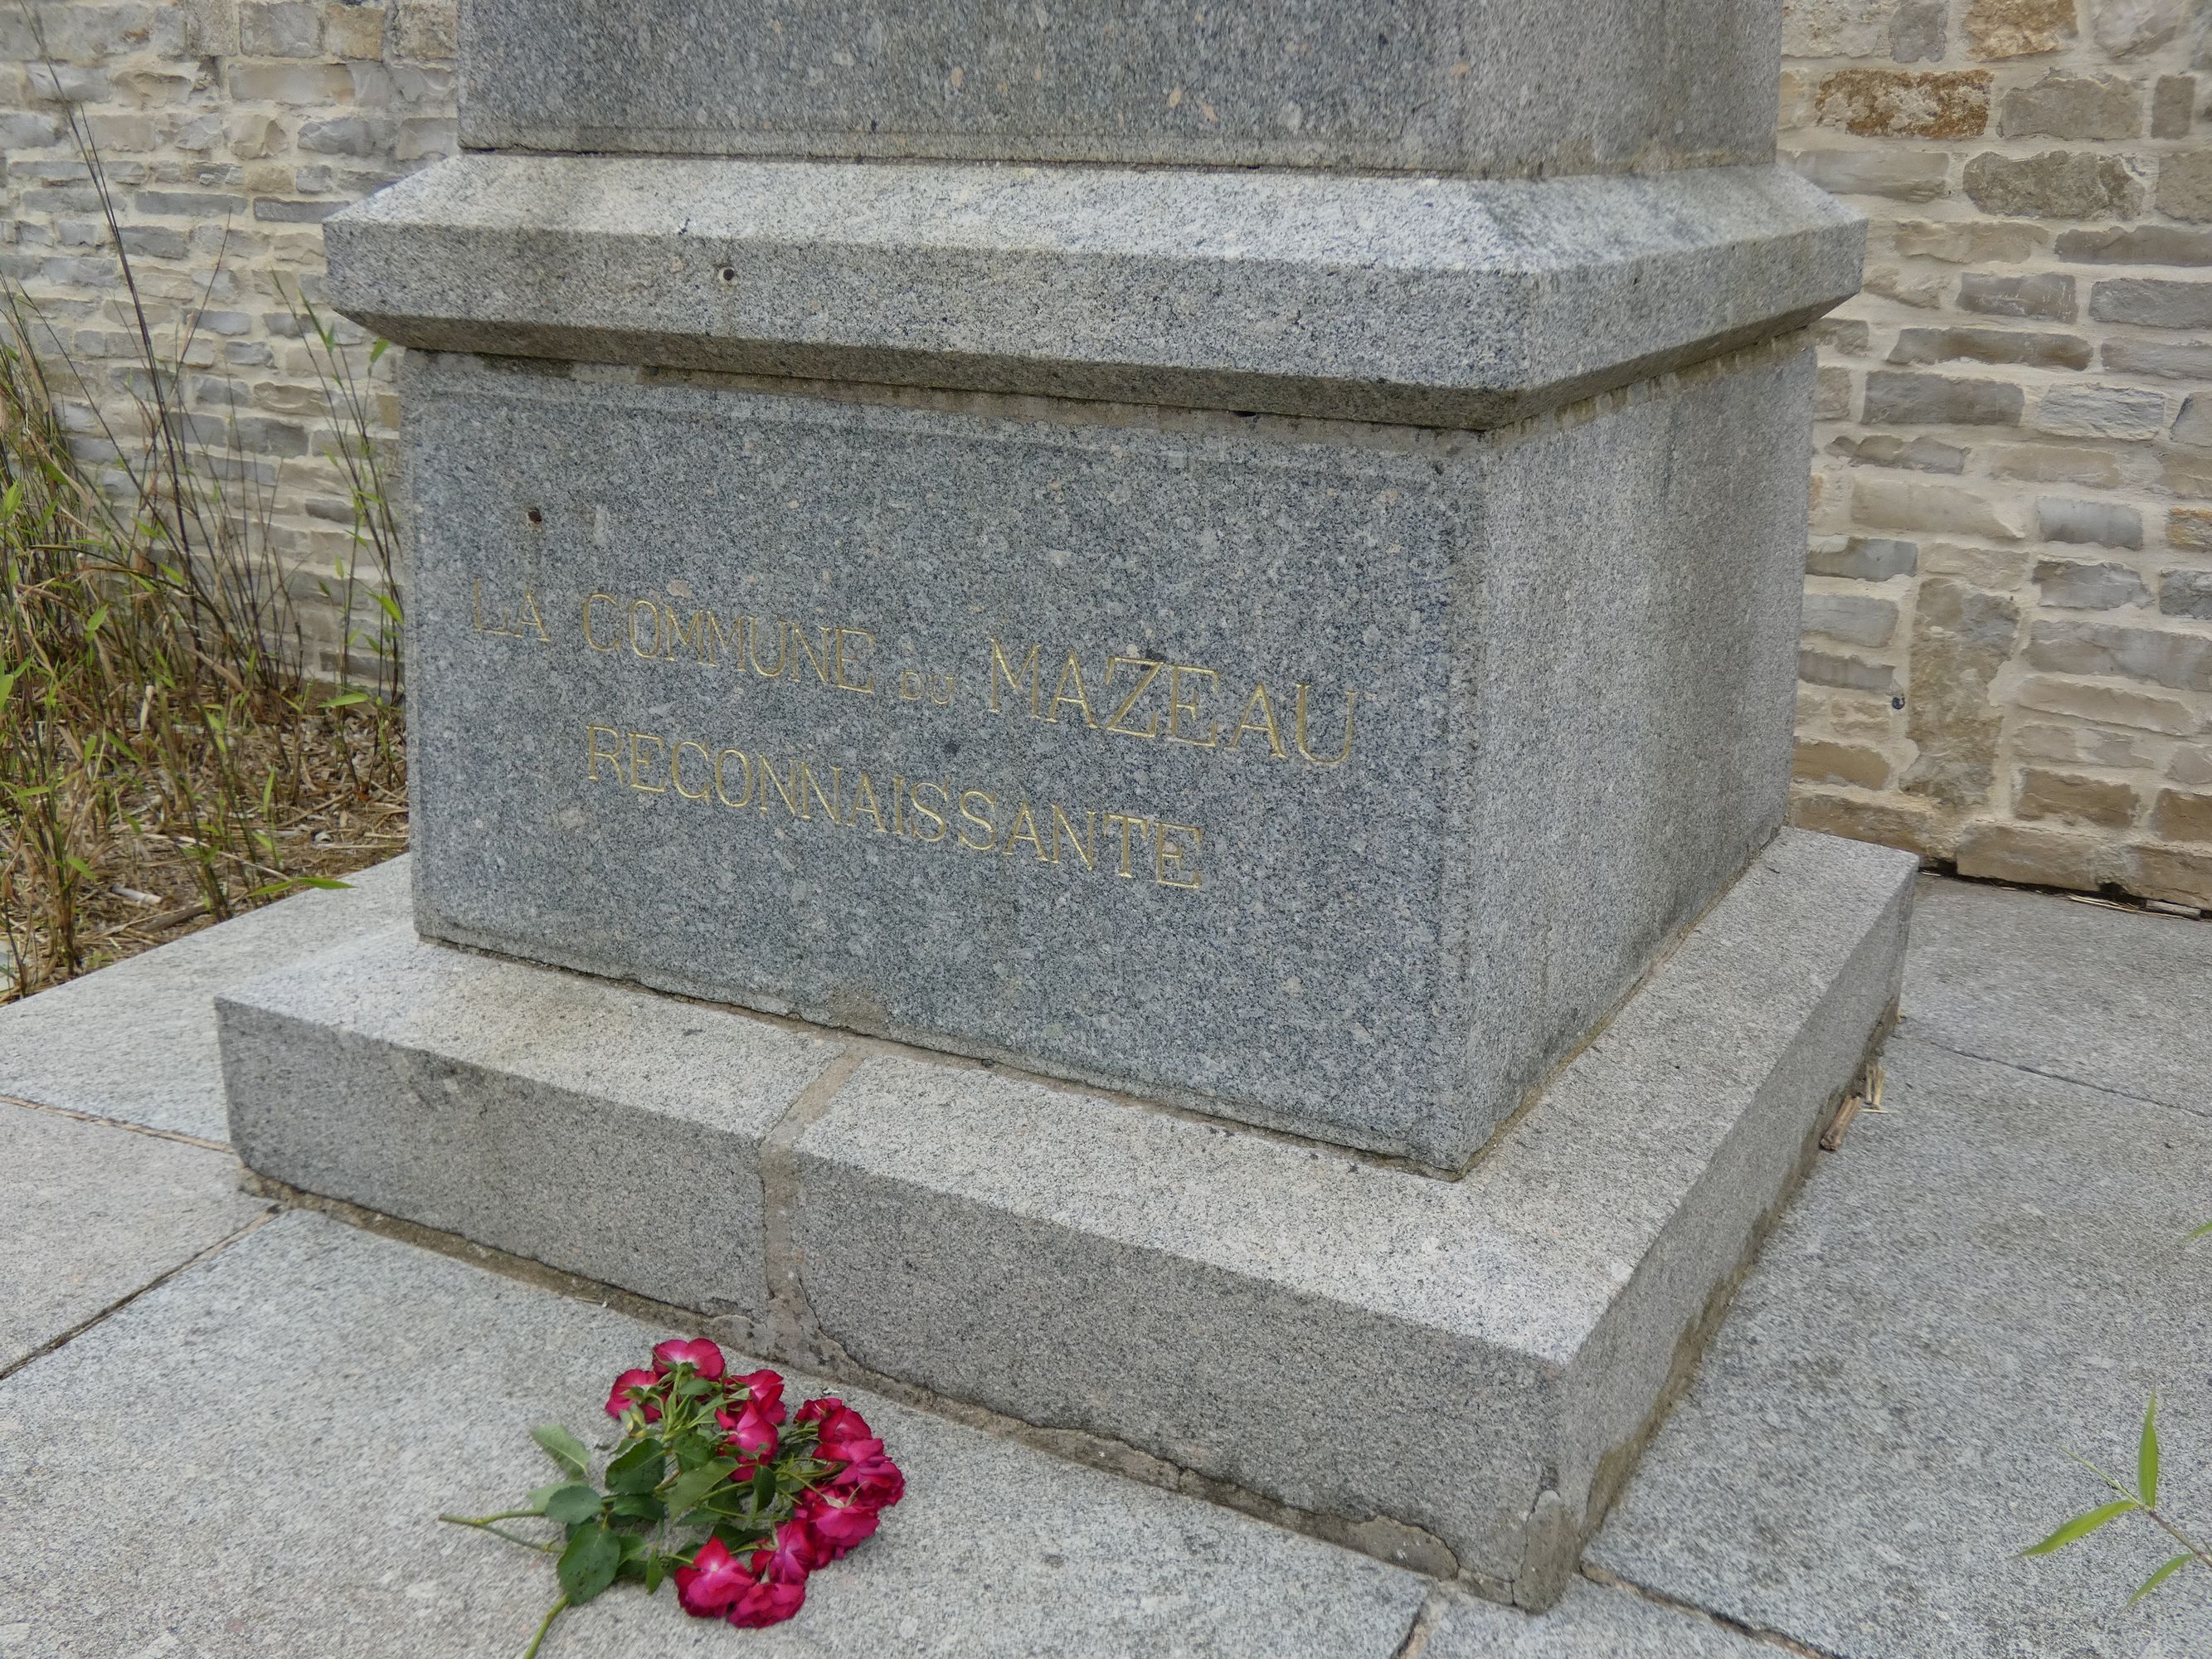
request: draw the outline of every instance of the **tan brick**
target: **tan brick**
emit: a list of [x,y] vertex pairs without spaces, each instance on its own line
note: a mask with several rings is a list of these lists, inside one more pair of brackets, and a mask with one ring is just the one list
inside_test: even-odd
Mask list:
[[2154,83],[2149,134],[2157,138],[2179,138],[2187,137],[2193,120],[2196,100],[2196,81],[2189,76],[2160,76]]
[[1874,749],[1823,740],[1799,741],[1793,763],[1793,775],[1802,781],[1817,783],[1848,784],[1875,791],[1887,787],[1892,771],[1887,759]]
[[1979,265],[2018,263],[2033,258],[2050,246],[2051,233],[2043,227],[2015,221],[1976,220],[1946,222],[1910,221],[1899,222],[1892,232],[1892,246],[1899,256],[1935,258],[1954,264]]
[[1996,591],[2007,591],[2021,586],[2027,581],[2031,562],[2027,552],[2008,549],[1993,549],[1937,543],[1924,545],[1921,567],[1927,574],[1956,578],[1972,587]]
[[1853,481],[1850,508],[1856,521],[1869,527],[1975,536],[1994,540],[2021,540],[2027,533],[2027,511],[2020,503],[1999,503],[1959,486],[1863,476]]
[[1902,782],[1905,791],[1954,808],[1972,806],[1987,799],[1991,787],[2003,716],[1990,697],[1990,686],[2014,652],[2020,623],[2021,605],[2012,595],[1980,591],[1950,578],[1923,577],[1915,601],[1909,662],[1908,733],[1919,750]]
[[2150,739],[2095,726],[2054,722],[2030,721],[2009,728],[2009,750],[2016,761],[2043,760],[2074,767],[2087,767],[2122,771],[2151,771],[2158,762]]
[[2182,699],[2153,693],[2080,681],[2039,676],[2024,680],[2014,696],[2018,705],[2027,708],[2173,736],[2191,736],[2203,728],[2203,720]]
[[2058,819],[2113,828],[2124,828],[2132,821],[2137,800],[2133,788],[2121,782],[2036,768],[2023,768],[2017,777],[2013,802],[2014,815],[2024,820]]
[[2161,457],[2162,480],[2166,489],[2178,496],[2192,499],[2212,499],[2212,454],[2194,454],[2171,453]]
[[2099,488],[2118,488],[2123,482],[2123,472],[2112,452],[2074,446],[2021,445],[1994,447],[1984,452],[1991,477],[2041,483],[2064,483]]
[[1864,270],[1862,287],[1867,294],[1882,296],[1917,308],[1932,310],[1942,307],[1949,294],[1952,280],[1948,274],[1877,264]]
[[457,0],[402,0],[396,21],[395,56],[413,60],[451,59],[457,52]]
[[240,62],[228,66],[228,82],[230,97],[240,101],[265,101],[317,109],[352,103],[354,79],[343,65],[296,62]]
[[1958,836],[1955,866],[1962,876],[2092,892],[2102,884],[2106,853],[2101,836],[2004,823],[1984,822],[1969,825]]
[[2078,75],[2053,70],[2032,85],[2014,88],[2005,94],[2001,107],[1999,130],[2005,137],[2039,136],[2065,139],[2112,140],[2134,137],[2142,131],[2142,92],[2132,80],[2117,74]]
[[325,4],[322,9],[325,47],[334,57],[350,59],[381,59],[386,19],[382,5],[364,3],[359,4]]
[[2199,222],[2212,220],[2212,150],[2199,149],[2165,155],[2159,163],[2156,204],[2159,211],[2174,218]]
[[2169,510],[2167,517],[2167,541],[2174,548],[2196,551],[2212,551],[2212,509],[2192,507],[2176,507]]
[[1784,69],[1779,79],[1778,129],[1783,131],[1798,131],[1814,124],[1814,98],[1820,80],[1817,75],[1794,69]]
[[2075,34],[2075,0],[1971,0],[1962,22],[1970,55],[1980,59],[1993,60],[2057,52]]
[[2212,907],[2212,854],[2177,848],[2137,845],[2124,849],[2119,864],[2121,883],[2126,890],[2142,896],[2204,908]]
[[1887,69],[1851,69],[1832,74],[1822,82],[1816,100],[1816,118],[1820,125],[1839,127],[1862,137],[1914,137],[1933,139],[1980,136],[1988,125],[1992,76],[1989,70],[1921,72]]
[[1897,795],[1877,800],[1836,793],[1826,788],[1800,785],[1793,788],[1790,812],[1790,823],[1806,829],[1856,840],[1905,848],[1925,857],[1941,857],[1947,849],[1942,817],[1929,804]]
[[2154,834],[2167,841],[2212,842],[2212,794],[2191,793],[2166,789],[2160,793],[2150,826]]
[[2074,219],[2133,216],[2142,206],[2143,189],[2122,157],[2100,152],[2051,150],[2023,159],[1986,151],[1967,162],[1963,177],[1967,195],[1975,204],[1992,214]]

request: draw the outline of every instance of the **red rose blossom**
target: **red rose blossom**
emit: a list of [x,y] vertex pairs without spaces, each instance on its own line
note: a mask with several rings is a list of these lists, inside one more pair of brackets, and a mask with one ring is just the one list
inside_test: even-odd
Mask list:
[[839,1559],[875,1533],[880,1522],[878,1508],[856,1502],[842,1502],[823,1492],[808,1492],[799,1501],[797,1516],[810,1525],[830,1560]]
[[715,1421],[728,1432],[726,1448],[750,1460],[773,1457],[779,1442],[776,1428],[755,1402],[748,1401],[733,1418],[727,1411],[716,1410]]
[[805,1519],[797,1517],[781,1522],[776,1529],[771,1547],[753,1554],[751,1563],[755,1572],[781,1582],[803,1582],[809,1573],[830,1558],[820,1538]]
[[726,1612],[728,1622],[739,1628],[762,1628],[787,1620],[799,1611],[805,1596],[805,1581],[770,1580],[749,1584],[742,1589]]
[[764,1420],[772,1425],[783,1424],[787,1413],[781,1400],[786,1382],[780,1374],[771,1370],[763,1369],[728,1380],[726,1386],[743,1388],[748,1402],[757,1407]]
[[659,1407],[650,1401],[638,1401],[632,1398],[632,1390],[649,1389],[661,1380],[654,1371],[642,1369],[633,1369],[620,1375],[614,1382],[605,1408],[608,1414],[618,1418],[634,1404],[641,1404],[647,1422],[657,1421],[659,1416]]
[[887,1508],[898,1503],[903,1495],[904,1485],[902,1474],[895,1463],[880,1453],[880,1443],[869,1443],[878,1447],[876,1454],[847,1465],[827,1482],[827,1489],[840,1498],[872,1509]]
[[713,1617],[724,1613],[741,1593],[753,1585],[754,1576],[739,1559],[731,1554],[719,1539],[710,1537],[698,1552],[690,1565],[678,1568],[673,1575],[679,1601],[685,1611],[696,1617]]
[[711,1381],[722,1379],[726,1368],[725,1356],[716,1344],[704,1338],[691,1340],[669,1340],[657,1344],[652,1351],[656,1370],[665,1375],[679,1364],[690,1363],[700,1377]]

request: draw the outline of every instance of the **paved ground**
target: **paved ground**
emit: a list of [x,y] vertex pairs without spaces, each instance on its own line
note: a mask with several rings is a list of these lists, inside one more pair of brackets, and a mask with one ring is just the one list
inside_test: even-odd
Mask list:
[[[825,1572],[799,1620],[743,1636],[616,1593],[563,1626],[550,1659],[692,1653],[1368,1656],[1392,1659],[1749,1659],[1784,1651],[1878,1659],[1999,1656],[2158,1659],[2212,1655],[2212,1574],[2184,1576],[2132,1613],[2119,1604],[2162,1553],[2142,1526],[2118,1525],[2059,1558],[2022,1563],[2012,1552],[2098,1495],[2063,1448],[2126,1464],[2143,1397],[2160,1394],[2172,1508],[2212,1527],[2212,1248],[2179,1244],[2212,1206],[2212,924],[2117,912],[2014,891],[1928,883],[1884,1101],[1816,1170],[1589,1556],[1593,1577],[1547,1617],[1530,1620],[1249,1518],[1089,1472],[889,1402],[869,1402],[911,1474],[910,1497],[866,1552]],[[538,1563],[429,1516],[502,1498],[543,1478],[524,1430],[550,1417],[586,1429],[606,1376],[660,1333],[605,1309],[236,1193],[223,1133],[207,994],[399,911],[404,877],[391,866],[354,892],[295,899],[1,1013],[0,1159],[0,1657],[505,1654],[518,1651],[550,1593]]]

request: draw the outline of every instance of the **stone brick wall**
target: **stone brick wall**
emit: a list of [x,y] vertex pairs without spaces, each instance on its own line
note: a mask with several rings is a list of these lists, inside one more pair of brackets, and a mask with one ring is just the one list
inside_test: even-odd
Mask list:
[[[2212,153],[2199,112],[2212,97],[2212,0],[1788,0],[1782,146],[1806,173],[1870,215],[1868,291],[1825,325],[1802,675],[1796,816],[1814,826],[1911,848],[1969,873],[2212,906]],[[336,641],[318,580],[352,549],[313,363],[276,284],[296,280],[315,293],[324,216],[454,147],[453,0],[63,0],[38,7],[51,71],[16,9],[1,11],[0,141],[7,161],[0,258],[65,337],[112,419],[131,411],[135,350],[112,257],[63,121],[65,100],[81,109],[106,156],[143,294],[165,330],[206,299],[186,386],[195,411],[238,440],[250,477],[273,490],[272,545],[301,568],[293,587],[325,658]],[[88,453],[100,441],[80,407]]]
[[[143,378],[132,313],[96,198],[65,119],[74,106],[100,150],[159,356],[182,354],[181,386],[207,471],[232,473],[231,498],[267,529],[267,548],[286,568],[314,666],[331,667],[341,628],[325,591],[337,561],[354,558],[349,483],[331,457],[333,434],[313,357],[283,293],[298,286],[314,299],[323,266],[319,222],[332,211],[455,149],[454,0],[131,0],[37,4],[33,21],[13,1],[0,7],[0,139],[6,165],[0,258],[82,375],[65,414],[88,457],[112,453],[91,406],[125,440],[137,424]],[[387,428],[396,416],[386,358],[371,386],[376,415]],[[332,319],[343,341],[365,338],[343,319]],[[196,313],[199,324],[186,343],[179,325]]]
[[1787,0],[1781,147],[1804,173],[1870,217],[1866,290],[1824,325],[1801,692],[1796,817],[1801,823],[1954,859],[1963,873],[2212,906],[2212,154],[2202,112],[2212,92],[2212,3],[2189,0]]

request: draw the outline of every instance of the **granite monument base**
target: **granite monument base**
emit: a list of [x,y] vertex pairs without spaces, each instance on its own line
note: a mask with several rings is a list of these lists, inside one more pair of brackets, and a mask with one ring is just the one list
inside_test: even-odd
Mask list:
[[1065,1448],[1473,1584],[1497,1600],[1548,1605],[1894,1007],[1916,866],[1905,854],[1787,830],[1768,847],[1464,1177],[1446,1182],[1334,1148],[892,1044],[424,941],[405,927],[364,938],[226,995],[217,1003],[233,1139],[250,1170],[294,1188],[349,1201],[698,1312],[751,1351],[998,1413]]

